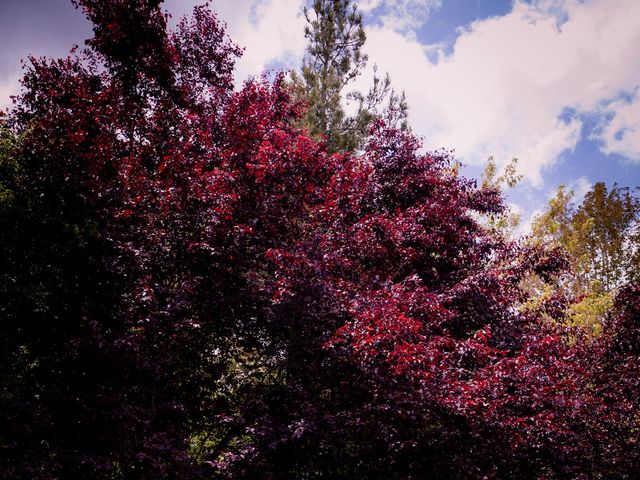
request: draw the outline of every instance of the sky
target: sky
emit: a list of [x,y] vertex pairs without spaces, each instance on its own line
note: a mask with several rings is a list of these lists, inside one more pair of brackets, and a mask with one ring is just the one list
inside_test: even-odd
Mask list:
[[[406,91],[412,130],[423,139],[426,150],[453,149],[467,176],[478,176],[490,155],[502,166],[516,156],[524,180],[508,194],[508,201],[522,216],[522,231],[527,232],[533,215],[541,211],[560,183],[574,190],[578,202],[597,180],[634,187],[640,185],[640,0],[360,0],[357,4],[364,17],[370,65],[352,88],[367,91],[372,82],[372,66],[390,74],[394,88]],[[229,36],[246,50],[235,71],[238,87],[249,76],[259,76],[264,70],[295,69],[300,63],[305,49],[303,8],[306,0],[213,0],[211,6],[227,24]],[[0,107],[10,106],[9,96],[17,92],[21,69],[20,60],[30,54],[37,56],[65,56],[73,44],[80,44],[91,35],[90,25],[68,0],[0,0]],[[195,0],[166,0],[165,7],[175,20],[192,9]]]

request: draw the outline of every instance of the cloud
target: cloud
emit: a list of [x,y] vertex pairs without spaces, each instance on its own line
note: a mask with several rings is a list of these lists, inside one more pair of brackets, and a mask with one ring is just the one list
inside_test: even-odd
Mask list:
[[602,149],[604,153],[621,155],[632,161],[640,162],[640,96],[637,91],[635,95],[629,99],[619,99],[610,103],[603,109],[605,118],[610,118],[604,124],[594,137],[598,139],[602,142]]
[[[463,161],[474,164],[483,163],[490,154],[499,162],[505,163],[515,156],[519,158],[521,171],[534,186],[541,186],[543,173],[556,163],[565,151],[571,151],[581,138],[583,116],[600,110],[604,100],[619,97],[620,93],[632,91],[639,85],[640,73],[640,3],[635,0],[562,0],[525,2],[517,0],[507,15],[474,22],[461,31],[450,54],[440,51],[434,64],[426,57],[429,46],[420,44],[414,37],[404,35],[388,23],[375,24],[369,28],[367,48],[371,61],[390,73],[395,87],[406,91],[413,130],[425,136],[427,148],[454,148]],[[605,147],[627,154],[637,152],[637,99],[632,104],[611,103],[609,108],[622,129],[612,133],[603,128]],[[359,79],[359,88],[365,89],[371,81],[371,73]]]
[[229,33],[234,41],[245,48],[245,53],[238,63],[236,75],[239,79],[243,79],[250,75],[259,75],[267,68],[275,64],[284,65],[296,65],[300,64],[306,45],[306,41],[303,34],[305,21],[302,12],[305,0],[255,0],[251,2],[239,2],[249,4],[251,14],[238,18],[238,2],[234,0],[218,1],[217,5],[223,19],[228,15],[229,10],[233,10],[234,22],[228,21]]
[[[248,76],[258,76],[266,69],[275,65],[295,66],[300,64],[306,44],[303,32],[305,20],[303,14],[304,0],[218,0],[212,3],[212,8],[227,25],[227,32],[233,41],[245,49],[243,56],[236,64],[236,82],[239,86]],[[200,1],[168,0],[165,7],[176,17],[189,13],[194,5],[201,3]]]
[[420,27],[424,24],[434,11],[441,7],[442,0],[367,0],[358,4],[360,8],[363,12],[369,12],[376,11],[378,20],[385,28],[404,33],[409,33]]
[[0,81],[0,111],[2,111],[6,108],[11,108],[12,104],[11,96],[16,95],[19,91],[19,76],[17,72],[15,74],[7,77]]
[[572,182],[567,186],[570,191],[573,191],[574,195],[573,200],[576,204],[581,204],[586,194],[593,188],[593,184],[589,181],[587,177],[583,176]]
[[[532,233],[533,223],[537,217],[543,213],[543,209],[534,209],[528,216],[528,217],[519,224],[517,230],[517,235],[529,235]],[[525,218],[524,215],[520,218]]]

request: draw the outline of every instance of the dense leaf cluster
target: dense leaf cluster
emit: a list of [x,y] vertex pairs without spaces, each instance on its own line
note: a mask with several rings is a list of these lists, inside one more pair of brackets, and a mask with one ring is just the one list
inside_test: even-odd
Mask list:
[[640,354],[640,288],[623,288],[598,340],[584,343],[556,318],[564,312],[563,298],[551,298],[534,308],[520,309],[527,298],[520,281],[529,274],[552,275],[567,264],[557,251],[523,245],[491,235],[477,222],[478,214],[499,214],[504,208],[498,191],[458,176],[456,162],[446,153],[421,154],[419,141],[383,117],[374,122],[363,153],[333,153],[294,127],[301,113],[283,79],[249,81],[238,92],[232,89],[233,61],[240,53],[213,14],[203,7],[169,33],[158,1],[84,0],[79,3],[95,27],[86,51],[62,60],[31,59],[15,109],[3,125],[0,153],[0,245],[3,250],[0,290],[0,412],[0,476],[10,479],[385,478],[633,478],[640,467],[638,451]]

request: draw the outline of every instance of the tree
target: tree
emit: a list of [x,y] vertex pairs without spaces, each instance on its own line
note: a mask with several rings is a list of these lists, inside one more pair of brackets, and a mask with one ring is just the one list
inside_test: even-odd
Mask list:
[[573,192],[568,191],[561,185],[545,212],[534,220],[533,227],[534,238],[563,247],[571,256],[573,264],[573,289],[580,294],[595,285],[605,291],[611,291],[621,286],[635,275],[633,235],[637,224],[640,204],[629,189],[614,184],[610,191],[603,182],[597,182],[586,195],[580,205],[576,206],[572,203]]
[[[61,60],[32,59],[23,81],[23,92],[8,123],[18,143],[7,157],[19,167],[1,179],[12,190],[14,199],[2,213],[3,282],[2,287],[2,368],[12,381],[3,385],[0,471],[3,478],[196,478],[205,470],[188,456],[190,438],[214,418],[218,408],[205,415],[213,401],[209,386],[223,374],[227,360],[218,358],[210,348],[224,348],[221,323],[199,323],[198,277],[204,273],[196,265],[200,251],[190,243],[225,213],[223,202],[215,202],[220,211],[202,210],[203,195],[226,195],[213,166],[211,137],[219,133],[220,104],[230,95],[231,79],[229,72],[238,49],[226,40],[219,24],[205,9],[196,9],[193,23],[183,22],[170,37],[157,2],[84,2],[80,5],[96,25],[88,52]],[[224,282],[220,273],[209,276]]]
[[581,232],[581,241],[584,245],[584,250],[591,252],[589,276],[597,279],[604,289],[608,291],[618,287],[629,279],[637,267],[632,264],[631,253],[632,246],[628,242],[633,238],[631,234],[639,217],[640,205],[638,198],[634,198],[630,190],[615,184],[609,191],[604,183],[598,182],[593,187],[591,191],[586,193],[585,197],[574,216],[572,224],[576,225],[575,230]]
[[[594,336],[601,333],[606,312],[612,304],[618,289],[634,280],[638,267],[634,256],[637,249],[634,233],[637,227],[640,204],[629,189],[614,184],[609,192],[604,183],[598,182],[586,193],[582,203],[576,206],[572,200],[574,193],[561,184],[554,198],[550,200],[546,211],[535,218],[532,227],[532,240],[562,248],[570,258],[571,267],[558,281],[555,287],[564,289],[577,300],[567,311],[567,320],[572,324],[584,328]],[[553,291],[553,287],[548,286],[547,292]]]
[[558,252],[490,235],[476,218],[505,210],[499,193],[457,175],[454,159],[443,153],[420,153],[420,142],[388,117],[376,119],[363,151],[334,154],[294,126],[302,114],[283,78],[248,82],[238,91],[232,91],[233,60],[240,52],[205,6],[168,33],[158,3],[84,0],[80,5],[95,25],[87,51],[62,60],[32,59],[20,95],[3,132],[0,155],[2,277],[1,380],[0,474],[7,479],[390,478],[630,478],[638,468],[639,289],[624,288],[606,319],[605,333],[593,342],[568,341],[575,333],[562,322],[567,305],[557,298],[522,313],[517,307],[527,298],[519,283],[527,275],[551,276],[566,266]]
[[[513,188],[522,180],[523,175],[517,173],[517,166],[518,162],[517,158],[513,158],[505,167],[501,175],[498,175],[496,163],[493,157],[489,157],[484,169],[480,177],[482,189],[502,192],[508,188]],[[498,214],[492,214],[487,217],[487,225],[490,230],[496,234],[505,236],[511,238],[515,237],[517,229],[521,221],[520,214],[513,212],[510,208]]]
[[[314,0],[311,14],[305,6],[306,25],[304,34],[308,41],[307,52],[303,61],[300,76],[294,73],[292,80],[308,105],[301,124],[308,128],[313,136],[324,136],[328,151],[353,150],[362,146],[370,125],[376,115],[380,114],[379,108],[386,100],[393,111],[397,121],[406,126],[406,105],[404,94],[399,95],[392,89],[388,73],[384,78],[379,77],[374,66],[374,84],[366,95],[356,91],[345,93],[347,88],[362,72],[369,58],[362,51],[366,38],[362,23],[362,16],[357,10],[357,5],[349,0]],[[355,103],[356,107],[353,116],[346,113],[343,104],[344,100]]]

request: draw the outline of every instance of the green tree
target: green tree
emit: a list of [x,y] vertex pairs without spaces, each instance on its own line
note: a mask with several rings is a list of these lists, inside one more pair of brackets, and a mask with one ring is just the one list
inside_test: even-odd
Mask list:
[[19,166],[15,160],[14,151],[18,144],[18,140],[6,126],[3,121],[0,112],[0,212],[3,212],[13,207],[15,197],[14,188],[15,179],[19,173]]
[[[303,126],[307,127],[312,135],[325,137],[327,149],[331,152],[356,149],[362,145],[371,122],[381,111],[381,107],[385,104],[394,117],[395,122],[406,128],[406,116],[407,106],[404,93],[398,94],[392,89],[389,75],[379,77],[374,66],[374,83],[366,95],[356,91],[347,91],[347,87],[361,74],[369,59],[363,50],[366,39],[362,16],[357,9],[357,5],[350,0],[315,0],[311,9],[305,8],[306,21],[305,36],[309,42],[300,73],[293,73],[293,83],[300,96],[304,98],[308,108],[301,122]],[[344,103],[350,104],[355,112],[350,115],[345,111]]]
[[573,290],[580,294],[596,288],[609,292],[638,277],[638,218],[640,211],[639,199],[627,188],[614,184],[609,190],[603,182],[597,182],[577,207],[572,201],[574,194],[561,184],[556,194],[549,202],[547,209],[533,221],[532,231],[535,241],[563,247],[569,255],[572,265],[572,277],[570,281]]
[[560,185],[555,194],[549,201],[544,211],[535,217],[532,223],[532,238],[535,243],[546,244],[555,247],[562,247],[570,254],[574,253],[574,243],[573,239],[574,233],[572,227],[572,219],[575,208],[573,201],[575,194],[564,185]]
[[579,236],[579,245],[582,255],[589,257],[588,269],[585,268],[587,278],[596,280],[601,283],[605,290],[609,291],[625,283],[633,276],[637,276],[637,266],[632,263],[632,251],[633,247],[630,243],[633,238],[632,233],[637,222],[640,204],[629,189],[615,185],[609,190],[604,183],[600,182],[595,184],[592,190],[586,194],[584,199],[572,219],[573,227]]
[[603,182],[597,182],[578,206],[573,202],[574,192],[561,185],[543,213],[535,218],[532,227],[532,238],[535,243],[562,248],[567,254],[570,264],[570,271],[559,280],[557,287],[563,288],[577,299],[569,308],[566,316],[572,325],[583,327],[590,336],[598,335],[601,330],[601,321],[605,313],[611,306],[617,290],[626,283],[632,283],[640,278],[640,235],[638,228],[640,209],[639,201],[628,188],[614,184],[609,190]]
[[[497,165],[493,156],[490,156],[480,177],[480,181],[481,189],[486,190],[496,191],[502,194],[505,190],[514,188],[523,178],[523,174],[518,174],[517,169],[518,159],[514,158],[506,165],[503,171],[499,174]],[[520,215],[509,208],[496,213],[492,213],[488,215],[485,224],[492,233],[508,238],[515,237],[521,220]]]

